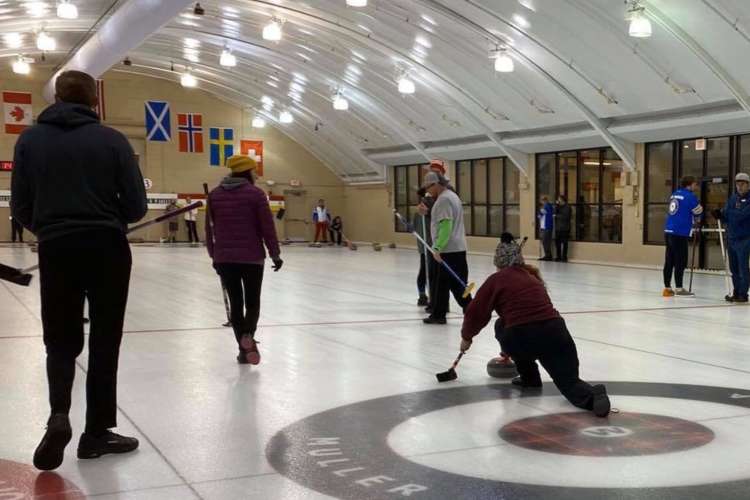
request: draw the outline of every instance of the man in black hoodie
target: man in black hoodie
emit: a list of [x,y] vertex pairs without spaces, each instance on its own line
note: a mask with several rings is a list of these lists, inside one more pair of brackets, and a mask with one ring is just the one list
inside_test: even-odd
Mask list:
[[130,452],[138,447],[137,439],[118,435],[110,431],[116,424],[116,386],[119,351],[130,278],[131,254],[125,234],[128,223],[138,222],[147,212],[144,183],[133,150],[122,134],[101,124],[93,108],[97,101],[95,80],[84,72],[68,71],[59,75],[55,83],[56,103],[42,112],[36,124],[19,137],[15,149],[11,204],[12,216],[38,237],[42,316],[51,412],[46,432],[34,454],[34,465],[41,470],[55,469],[62,463],[64,450],[73,435],[68,416],[77,358],[84,346],[83,316],[85,296],[89,302],[90,326],[86,424],[78,446],[78,458],[95,458],[104,454]]

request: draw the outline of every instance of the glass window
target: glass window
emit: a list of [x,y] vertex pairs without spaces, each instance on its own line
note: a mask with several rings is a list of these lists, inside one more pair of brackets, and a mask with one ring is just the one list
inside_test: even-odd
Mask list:
[[663,203],[667,201],[674,190],[673,183],[673,143],[669,142],[662,143],[650,144],[647,147],[647,182],[648,190],[646,198],[647,203]]
[[505,218],[506,224],[504,230],[509,232],[516,236],[520,235],[520,209],[519,205],[506,205],[505,210]]
[[646,242],[649,243],[664,244],[664,228],[668,213],[668,204],[649,204],[647,207],[647,229]]
[[730,137],[707,139],[706,161],[706,176],[710,178],[728,178],[730,174]]
[[505,189],[503,202],[507,204],[519,204],[519,197],[520,171],[513,165],[509,162],[506,162],[505,175]]
[[740,148],[739,160],[738,165],[737,172],[743,172],[747,173],[750,172],[750,135],[745,135],[741,137]]
[[620,243],[622,240],[622,204],[612,204],[610,205],[602,205],[602,233],[601,237],[603,241]]
[[[417,212],[416,207],[419,201],[416,193],[421,185],[425,169],[429,167],[425,165],[405,165],[394,167],[394,205],[397,211],[410,221]],[[406,228],[394,216],[394,228],[396,232],[406,232]]]
[[567,152],[559,154],[558,165],[558,184],[559,190],[556,194],[553,190],[553,193],[549,201],[553,202],[558,193],[566,196],[568,200],[573,200],[577,199],[577,166],[578,156],[576,152]]
[[623,199],[623,190],[621,184],[621,178],[624,167],[624,163],[610,148],[603,151],[602,168],[602,194],[601,203],[621,203]]
[[[506,211],[509,204],[503,199],[512,200],[512,204],[518,204],[519,194],[518,180],[519,176],[517,169],[514,165],[502,158],[492,158],[488,159],[463,160],[456,163],[459,195],[464,206],[464,212],[467,235],[478,236],[493,236],[498,237],[504,229],[506,221]],[[507,183],[506,179],[511,179],[511,183]]]
[[488,230],[487,223],[488,207],[485,205],[475,205],[473,208],[473,219],[474,221],[473,230],[471,234],[477,236],[488,236]]
[[[492,204],[499,204],[503,203],[503,192],[504,188],[503,177],[503,160],[499,158],[489,160],[489,195],[490,197],[489,202]],[[517,170],[514,167],[513,170]]]
[[503,231],[503,217],[504,207],[501,205],[491,205],[489,213],[490,217],[489,222],[489,236],[499,236]]
[[471,161],[460,161],[456,163],[456,173],[457,193],[464,203],[471,203]]
[[696,149],[696,140],[687,140],[685,141],[681,141],[681,162],[679,166],[679,178],[686,176],[692,176],[698,179],[703,178],[703,151]]
[[592,204],[600,202],[599,193],[600,171],[599,150],[593,151],[582,151],[581,154],[582,165],[581,170],[581,181],[578,202]]
[[396,205],[403,206],[407,205],[407,190],[406,167],[395,167],[396,189]]
[[473,196],[471,200],[473,204],[487,204],[487,160],[475,160],[473,164],[472,180],[473,186]]
[[556,158],[554,154],[537,155],[536,184],[537,203],[544,195],[551,199],[555,197],[557,192],[555,179],[556,171]]

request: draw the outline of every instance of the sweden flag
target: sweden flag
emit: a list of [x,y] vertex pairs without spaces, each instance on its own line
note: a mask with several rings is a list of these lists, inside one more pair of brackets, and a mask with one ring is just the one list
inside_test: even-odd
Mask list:
[[234,136],[232,128],[210,128],[209,134],[210,146],[210,166],[224,166],[228,158],[233,155],[234,145]]

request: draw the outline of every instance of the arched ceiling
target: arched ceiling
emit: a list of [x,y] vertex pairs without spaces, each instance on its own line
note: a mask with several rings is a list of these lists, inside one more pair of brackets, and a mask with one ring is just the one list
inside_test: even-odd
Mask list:
[[[632,167],[634,142],[750,130],[750,66],[744,63],[750,44],[750,3],[745,0],[642,0],[653,27],[653,37],[643,39],[629,38],[624,0],[370,0],[365,8],[346,7],[345,0],[202,0],[206,15],[196,16],[191,5],[127,54],[133,66],[116,65],[116,70],[175,80],[188,65],[204,90],[253,111],[305,146],[348,182],[384,179],[383,165],[424,160],[434,156],[446,158],[507,155],[523,170],[526,152],[610,144]],[[39,57],[31,32],[43,27],[58,40],[58,50],[47,55],[47,64],[57,66],[65,62],[71,52],[128,0],[73,0],[82,15],[72,22],[55,18],[51,1],[47,15],[29,16],[27,1],[0,1],[0,31],[22,33],[22,47],[10,47],[7,39],[0,40],[0,57],[14,58],[19,53]],[[516,64],[514,73],[495,73],[489,51],[506,45]],[[281,42],[264,41],[261,29],[274,18],[284,20]],[[416,94],[404,96],[397,91],[396,76],[406,70],[416,83]],[[226,46],[239,58],[235,68],[220,67],[219,55]],[[334,111],[331,96],[339,89],[350,102],[349,111]],[[279,110],[290,110],[296,119],[292,124],[277,123]]]

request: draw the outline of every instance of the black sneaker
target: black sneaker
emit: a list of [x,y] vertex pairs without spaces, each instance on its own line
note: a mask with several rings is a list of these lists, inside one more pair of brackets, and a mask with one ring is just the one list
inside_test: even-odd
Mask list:
[[735,297],[733,300],[734,303],[748,303],[748,298],[747,296],[743,296],[741,297]]
[[593,386],[593,393],[592,412],[598,417],[606,417],[610,412],[611,406],[610,401],[607,395],[605,386],[600,384]]
[[419,306],[428,306],[429,302],[428,298],[426,295],[422,294],[420,294],[417,304]]
[[136,438],[123,436],[107,430],[100,436],[95,436],[89,433],[82,433],[78,446],[77,455],[79,459],[91,459],[100,457],[106,454],[119,454],[131,452],[138,448],[139,442]]
[[446,318],[437,318],[430,316],[428,317],[423,319],[423,323],[426,324],[430,324],[445,325],[447,322]]
[[522,388],[535,388],[537,389],[542,387],[542,381],[536,382],[528,382],[523,380],[521,376],[515,376],[511,381],[512,384]]
[[733,295],[725,295],[724,299],[726,302],[730,302],[730,303],[735,301],[736,299],[737,298]]
[[62,464],[64,456],[64,449],[70,441],[72,437],[72,431],[67,414],[53,414],[48,421],[46,432],[35,451],[33,459],[33,463],[36,468],[43,471],[54,470]]

